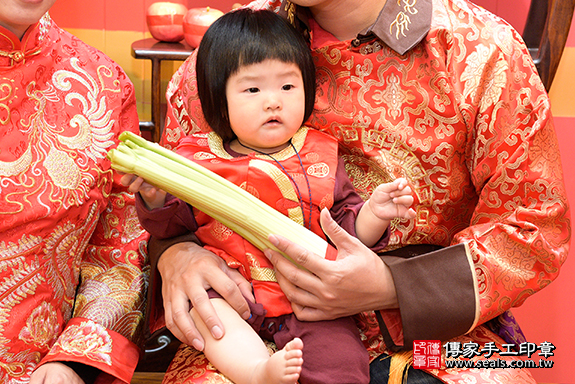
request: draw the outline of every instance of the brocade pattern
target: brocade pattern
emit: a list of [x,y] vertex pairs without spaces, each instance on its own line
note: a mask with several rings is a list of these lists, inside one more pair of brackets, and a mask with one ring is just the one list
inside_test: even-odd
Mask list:
[[138,131],[138,121],[132,84],[118,65],[101,53],[59,28],[46,14],[39,23],[29,28],[21,41],[9,31],[0,26],[0,207],[0,383],[27,383],[32,372],[40,362],[71,360],[95,366],[125,382],[129,381],[137,360],[136,340],[140,332],[147,278],[145,246],[148,236],[139,225],[134,206],[134,198],[119,184],[119,177],[111,169],[105,153],[118,142],[118,135],[123,130]]
[[[482,324],[523,303],[528,297],[546,286],[556,277],[568,253],[570,234],[570,223],[559,153],[548,97],[520,35],[505,22],[487,11],[464,0],[388,1],[383,11],[382,23],[393,20],[387,27],[398,40],[412,36],[412,27],[426,8],[431,10],[430,29],[420,42],[401,55],[401,44],[378,38],[362,39],[359,45],[335,39],[318,43],[312,37],[327,34],[311,23],[311,44],[317,70],[318,93],[316,107],[308,124],[338,139],[348,173],[359,193],[366,198],[377,184],[404,176],[415,192],[417,216],[413,221],[393,222],[389,250],[413,244],[433,244],[443,246],[467,243],[476,279],[476,312],[472,332],[458,339],[479,342],[503,342]],[[195,88],[194,55],[176,73],[168,88],[169,109],[163,144],[172,148],[187,134],[208,130],[202,116]],[[473,382],[534,382],[524,370],[496,370],[444,369],[430,372],[448,383]],[[250,7],[280,10],[280,1],[259,0],[251,3]],[[370,340],[370,349],[379,350],[382,344]],[[284,9],[293,17],[294,7]]]

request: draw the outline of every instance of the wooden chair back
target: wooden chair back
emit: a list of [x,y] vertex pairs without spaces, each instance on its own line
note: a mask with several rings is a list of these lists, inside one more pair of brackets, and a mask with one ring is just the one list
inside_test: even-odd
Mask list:
[[539,74],[547,90],[549,90],[556,73],[568,36],[575,7],[575,0],[532,0],[531,3],[523,35],[525,41],[537,68]]

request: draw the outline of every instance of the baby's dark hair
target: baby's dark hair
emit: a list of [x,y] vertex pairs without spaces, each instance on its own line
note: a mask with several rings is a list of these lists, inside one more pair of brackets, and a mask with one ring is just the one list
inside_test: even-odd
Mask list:
[[236,137],[230,126],[226,93],[226,85],[229,78],[243,66],[260,63],[269,58],[297,65],[302,73],[305,95],[305,110],[303,124],[310,116],[313,110],[315,98],[315,69],[310,50],[303,36],[284,19],[271,11],[263,10],[240,9],[226,14],[217,19],[207,30],[198,48],[196,70],[198,93],[206,121],[214,132],[218,134],[226,141]]

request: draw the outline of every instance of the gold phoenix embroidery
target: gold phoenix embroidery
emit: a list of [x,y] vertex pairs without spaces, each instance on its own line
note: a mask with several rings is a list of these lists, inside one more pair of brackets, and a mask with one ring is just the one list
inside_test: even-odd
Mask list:
[[[94,78],[80,66],[78,58],[72,58],[70,62],[72,70],[57,70],[52,77],[52,83],[48,83],[45,89],[39,90],[34,80],[28,84],[25,91],[26,95],[35,106],[34,112],[18,121],[21,129],[27,131],[31,138],[46,146],[47,150],[39,150],[43,147],[39,144],[33,148],[28,147],[20,157],[10,162],[0,162],[0,177],[18,177],[17,183],[21,187],[5,197],[5,201],[9,203],[0,214],[15,214],[24,210],[30,196],[42,190],[37,199],[51,201],[63,208],[67,208],[86,198],[89,189],[94,182],[94,176],[89,172],[90,162],[75,155],[77,150],[95,163],[106,157],[107,149],[114,145],[112,128],[116,121],[112,117],[113,111],[107,107],[108,100],[105,92],[121,92],[120,86],[114,81],[111,89],[105,85],[105,79],[111,75],[110,69],[104,66],[98,67],[98,77]],[[65,102],[71,106],[80,104],[83,109],[70,120],[70,126],[77,128],[77,135],[70,137],[65,136],[45,119],[45,114],[49,104],[59,100],[58,90],[65,93]],[[0,118],[10,117],[9,105],[3,102],[4,96],[18,94],[13,84],[5,82],[0,85]],[[45,169],[40,179],[32,180],[25,172],[41,172],[36,169],[42,165]],[[73,85],[79,85],[86,93],[72,92]]]

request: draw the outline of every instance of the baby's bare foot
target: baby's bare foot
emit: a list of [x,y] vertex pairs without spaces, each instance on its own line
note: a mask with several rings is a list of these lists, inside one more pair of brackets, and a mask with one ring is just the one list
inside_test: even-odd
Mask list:
[[303,343],[301,339],[296,338],[291,341],[281,350],[272,355],[269,360],[261,363],[256,369],[252,378],[252,384],[297,384],[301,371],[303,363]]

